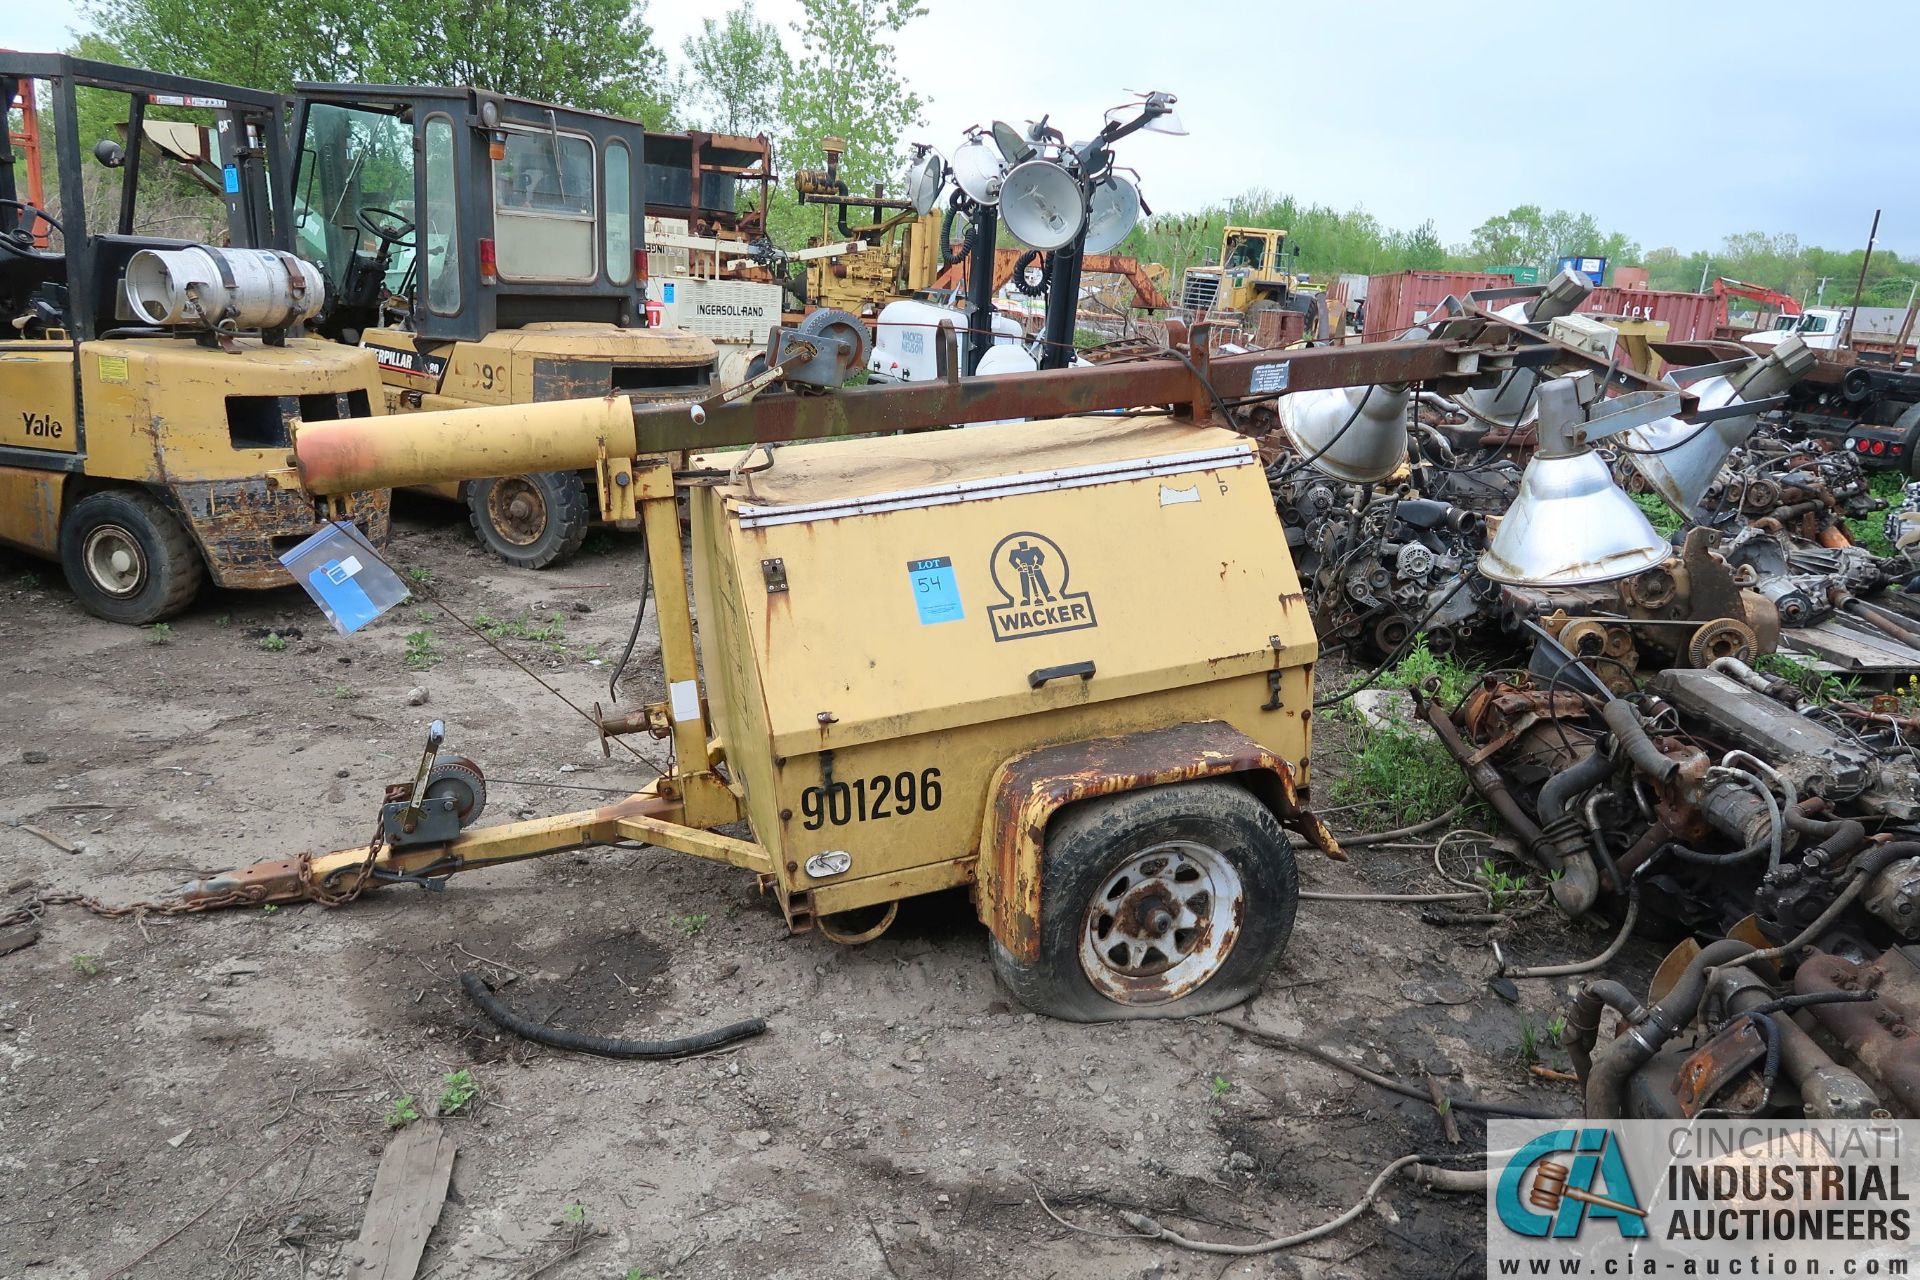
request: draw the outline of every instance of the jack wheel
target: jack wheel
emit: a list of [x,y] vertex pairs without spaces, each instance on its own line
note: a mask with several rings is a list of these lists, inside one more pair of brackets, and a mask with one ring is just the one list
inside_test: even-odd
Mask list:
[[591,523],[586,484],[578,472],[556,472],[504,477],[473,482],[466,487],[470,522],[480,542],[506,562],[520,568],[541,569],[563,563],[578,552]]
[[204,581],[204,565],[198,548],[183,525],[156,498],[139,490],[110,490],[90,495],[75,503],[62,522],[59,547],[64,574],[78,602],[92,615],[123,624],[143,625],[177,615],[191,603]]
[[1163,786],[1082,802],[1056,815],[1049,826],[1043,858],[1039,958],[1028,964],[992,940],[995,970],[1020,1002],[1036,1012],[1071,1021],[1191,1016],[1225,1009],[1252,997],[1287,945],[1298,905],[1298,880],[1291,843],[1276,819],[1252,794],[1231,782],[1207,781]]

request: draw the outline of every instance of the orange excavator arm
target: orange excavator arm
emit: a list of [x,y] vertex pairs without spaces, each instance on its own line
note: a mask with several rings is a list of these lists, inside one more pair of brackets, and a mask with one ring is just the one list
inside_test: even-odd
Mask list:
[[1790,295],[1766,287],[1728,278],[1722,277],[1715,280],[1712,292],[1716,300],[1716,325],[1724,326],[1728,324],[1727,298],[1731,296],[1746,298],[1777,310],[1784,316],[1799,316],[1802,312],[1801,304]]

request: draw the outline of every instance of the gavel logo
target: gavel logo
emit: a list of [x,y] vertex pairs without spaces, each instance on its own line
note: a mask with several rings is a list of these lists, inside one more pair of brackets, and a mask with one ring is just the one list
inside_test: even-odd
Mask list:
[[1552,1161],[1543,1160],[1538,1164],[1533,1185],[1528,1195],[1528,1203],[1537,1209],[1550,1213],[1557,1212],[1563,1199],[1570,1199],[1642,1218],[1648,1217],[1646,1211],[1635,1205],[1627,1204],[1580,1189],[1566,1187],[1570,1172],[1568,1166]]

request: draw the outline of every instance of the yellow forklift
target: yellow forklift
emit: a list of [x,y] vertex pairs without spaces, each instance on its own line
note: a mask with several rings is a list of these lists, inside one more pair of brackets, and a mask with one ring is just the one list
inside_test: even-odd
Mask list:
[[[371,844],[244,866],[182,887],[180,909],[310,900],[336,904],[385,884],[435,885],[458,871],[632,839],[745,869],[775,896],[790,928],[857,944],[885,931],[905,898],[959,887],[969,893],[990,934],[995,968],[1029,1008],[1075,1020],[1185,1015],[1223,1008],[1252,994],[1287,942],[1298,895],[1289,827],[1335,857],[1339,849],[1307,805],[1315,636],[1258,455],[1243,435],[1208,422],[1215,407],[1371,381],[1467,387],[1578,354],[1519,329],[1487,321],[1491,336],[1210,358],[1204,340],[1179,357],[963,379],[952,333],[939,379],[678,409],[621,398],[302,425],[280,484],[316,495],[471,477],[507,462],[531,471],[595,466],[617,504],[604,513],[645,522],[666,699],[598,719],[603,746],[640,733],[671,741],[673,764],[640,792],[597,809],[480,828],[485,773],[431,730],[414,779],[387,787]],[[836,339],[781,330],[768,350],[769,371],[788,375]],[[679,496],[692,514],[690,589],[679,530]],[[747,451],[685,454],[691,442]],[[745,819],[751,839],[720,831]]]
[[[274,95],[54,55],[0,52],[0,102],[36,92],[47,95],[56,124],[58,214],[31,203],[8,121],[0,120],[0,513],[0,543],[59,562],[78,603],[101,618],[136,625],[162,620],[186,609],[207,577],[225,588],[266,588],[292,582],[277,558],[320,528],[311,496],[270,486],[263,475],[285,461],[293,421],[365,416],[378,408],[379,380],[372,356],[302,335],[321,298],[318,274],[292,256],[288,222],[271,189],[286,160],[280,99]],[[176,128],[205,120],[216,190],[201,206],[209,226],[223,225],[226,248],[149,233],[145,203],[178,179],[170,168],[142,167],[150,108],[173,119]],[[125,103],[127,142],[102,138],[86,152],[76,130],[82,91],[93,102]],[[378,545],[387,537],[388,494],[378,490],[342,495],[332,506]],[[83,165],[118,171],[117,200],[89,200],[89,190],[112,192],[112,183],[88,182]]]
[[[387,409],[397,412],[515,404],[619,393],[639,401],[691,401],[706,393],[718,352],[712,340],[650,322],[645,246],[645,130],[638,121],[558,107],[477,89],[299,84],[294,96],[292,206],[297,242],[327,276],[330,302],[316,324],[322,334],[372,350],[379,362]],[[478,540],[511,565],[544,569],[576,553],[600,505],[591,469],[486,476],[433,487],[441,496],[464,500]]]

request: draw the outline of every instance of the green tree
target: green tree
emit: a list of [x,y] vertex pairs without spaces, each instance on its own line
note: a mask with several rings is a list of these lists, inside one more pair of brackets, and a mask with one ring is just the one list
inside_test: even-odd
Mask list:
[[[927,100],[907,87],[888,37],[898,34],[913,19],[927,12],[912,0],[799,0],[803,16],[792,26],[799,43],[781,86],[779,109],[783,148],[789,169],[819,164],[821,140],[834,136],[846,143],[840,169],[850,189],[859,193],[896,175],[904,158],[901,145],[902,132],[919,122]],[[787,203],[784,196],[769,218],[779,243],[799,242],[819,230],[816,214]]]
[[84,12],[131,64],[283,92],[300,79],[410,84],[469,84],[570,106],[644,115],[652,125],[670,120],[670,104],[659,88],[666,81],[665,61],[645,20],[645,4],[627,0],[395,0],[375,13],[350,0],[257,0],[238,7],[224,0],[91,0]]
[[683,41],[682,50],[688,64],[683,86],[687,118],[717,132],[752,135],[774,130],[783,86],[792,69],[778,29],[757,19],[751,0],[737,8],[728,12],[723,20],[704,18],[702,34]]

